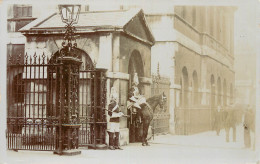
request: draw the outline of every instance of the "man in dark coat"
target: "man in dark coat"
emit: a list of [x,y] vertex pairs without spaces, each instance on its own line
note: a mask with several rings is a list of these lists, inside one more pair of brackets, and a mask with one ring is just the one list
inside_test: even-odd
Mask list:
[[236,109],[235,111],[234,106],[232,103],[232,105],[225,107],[223,113],[225,122],[224,120],[224,124],[226,133],[226,142],[229,142],[229,134],[231,127],[233,130],[233,142],[236,142],[236,127],[237,123],[236,116]]
[[217,136],[219,136],[220,131],[221,127],[221,117],[222,107],[220,106],[218,106],[215,117],[215,127]]

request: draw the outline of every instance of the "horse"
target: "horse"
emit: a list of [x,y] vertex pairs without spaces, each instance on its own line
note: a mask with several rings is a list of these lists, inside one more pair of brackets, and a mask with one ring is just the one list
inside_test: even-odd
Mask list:
[[167,99],[164,93],[164,91],[162,94],[158,95],[156,95],[147,99],[145,103],[140,104],[141,109],[140,109],[139,113],[141,118],[141,120],[143,124],[143,133],[141,137],[142,137],[142,146],[149,146],[148,142],[147,141],[147,136],[150,123],[152,121],[154,113],[155,110],[158,105],[163,109]]

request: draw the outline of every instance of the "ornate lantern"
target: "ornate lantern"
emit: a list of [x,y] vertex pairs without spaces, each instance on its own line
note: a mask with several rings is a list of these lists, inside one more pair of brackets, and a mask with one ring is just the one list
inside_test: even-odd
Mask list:
[[79,17],[80,9],[81,5],[59,5],[59,8],[60,14],[62,18],[62,22],[65,22],[63,23],[74,25],[72,24],[77,24]]
[[[76,48],[77,46],[76,40],[74,38],[75,35],[74,32],[76,30],[73,24],[77,24],[78,22],[81,5],[59,5],[59,9],[62,21],[62,22],[66,23],[66,30],[64,38],[65,41],[62,42],[62,46],[64,47],[63,51],[59,52],[64,56],[69,56],[69,54],[68,54],[71,50],[72,48]],[[72,41],[75,41],[73,45],[72,46]],[[66,42],[67,40],[67,44],[66,46]]]

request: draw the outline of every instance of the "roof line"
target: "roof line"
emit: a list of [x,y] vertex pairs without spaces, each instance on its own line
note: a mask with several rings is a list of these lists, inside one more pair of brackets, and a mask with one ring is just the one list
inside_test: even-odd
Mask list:
[[[148,30],[150,32],[148,32],[151,38],[150,38],[152,41],[152,45],[154,45],[155,41],[155,39],[152,33],[151,34],[151,29],[149,27],[145,18],[145,14],[144,14],[142,9],[139,9],[139,11],[126,23],[123,27],[124,31],[126,32],[125,28],[137,15],[138,17],[139,12],[140,13],[144,16],[141,18],[145,19],[143,20],[144,24]],[[138,36],[137,38],[139,38]],[[149,43],[150,45],[150,42]]]
[[140,41],[145,43],[151,45],[151,46],[155,44],[154,43],[147,40],[145,40],[135,35],[134,35],[131,33],[127,31],[124,31],[125,34]]
[[80,12],[80,14],[91,13],[98,13],[111,12],[125,12],[129,10],[106,10],[104,11],[88,11]]
[[47,17],[40,22],[33,27],[36,27],[40,25],[45,21],[48,19],[49,19],[58,13],[54,13],[52,14],[48,17]]

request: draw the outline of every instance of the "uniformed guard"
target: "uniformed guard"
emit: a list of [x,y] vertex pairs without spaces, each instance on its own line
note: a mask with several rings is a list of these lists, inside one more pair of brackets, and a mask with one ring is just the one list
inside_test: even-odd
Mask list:
[[110,129],[108,130],[109,138],[109,149],[113,150],[118,149],[122,150],[122,149],[119,144],[119,135],[120,121],[120,117],[124,116],[124,115],[121,111],[118,104],[118,95],[114,87],[112,87],[111,90],[110,102],[108,106],[108,114],[110,117],[109,121],[110,123]]

